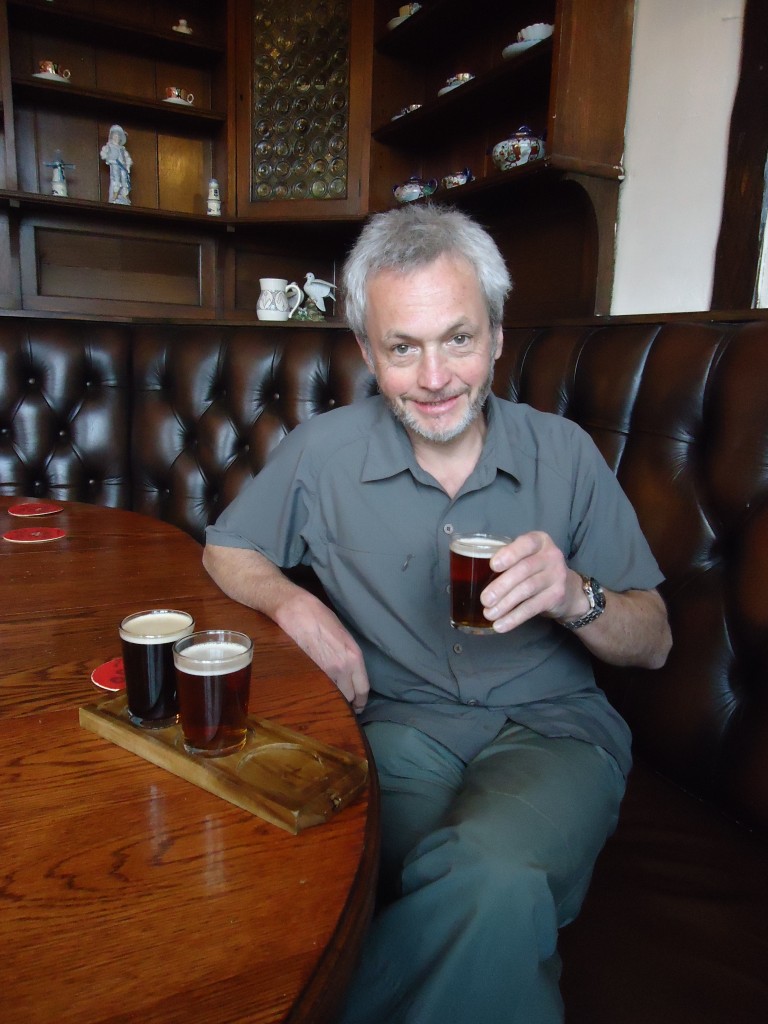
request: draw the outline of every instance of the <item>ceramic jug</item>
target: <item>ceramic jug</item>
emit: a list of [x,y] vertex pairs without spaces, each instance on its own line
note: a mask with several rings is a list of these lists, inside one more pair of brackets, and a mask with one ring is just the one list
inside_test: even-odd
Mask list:
[[[288,283],[287,279],[267,278],[261,278],[259,282],[261,290],[257,303],[257,316],[260,321],[287,321],[295,312],[303,298],[303,292],[295,282]],[[296,296],[291,306],[289,299],[290,295]]]

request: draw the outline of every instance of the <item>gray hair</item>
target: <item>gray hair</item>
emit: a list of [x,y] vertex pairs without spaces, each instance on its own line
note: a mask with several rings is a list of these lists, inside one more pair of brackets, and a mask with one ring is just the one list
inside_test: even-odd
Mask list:
[[450,256],[466,261],[475,272],[487,309],[492,333],[501,325],[505,300],[512,286],[510,276],[498,247],[486,230],[465,214],[453,208],[427,204],[406,206],[375,215],[366,224],[347,259],[342,272],[346,317],[352,331],[368,346],[366,323],[368,278],[385,269],[406,273],[430,264],[442,256]]

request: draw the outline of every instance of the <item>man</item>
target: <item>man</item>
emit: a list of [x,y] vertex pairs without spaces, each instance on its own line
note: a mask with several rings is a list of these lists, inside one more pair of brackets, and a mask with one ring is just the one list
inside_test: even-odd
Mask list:
[[[366,225],[343,270],[347,317],[382,394],[318,417],[290,432],[261,472],[208,532],[204,564],[227,594],[270,615],[327,673],[359,713],[371,744],[381,784],[383,834],[381,900],[345,1010],[345,1022],[431,1024],[540,1024],[562,1020],[556,932],[578,914],[595,859],[615,825],[630,759],[628,729],[594,684],[589,653],[612,663],[662,666],[671,643],[664,605],[654,589],[662,577],[615,478],[587,436],[570,421],[499,400],[490,393],[494,364],[502,349],[501,313],[511,283],[499,251],[484,229],[456,210],[410,206],[376,216]],[[457,634],[449,624],[448,570],[450,537],[455,531],[497,533],[515,538],[496,553],[491,564],[500,574],[482,594],[491,636]],[[325,586],[332,608],[288,581],[279,569],[309,563]]]

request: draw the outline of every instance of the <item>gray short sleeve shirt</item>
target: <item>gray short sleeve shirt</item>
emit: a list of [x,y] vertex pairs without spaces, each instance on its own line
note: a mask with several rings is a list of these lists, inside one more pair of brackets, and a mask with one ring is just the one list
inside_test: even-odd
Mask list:
[[662,578],[626,496],[588,435],[570,420],[490,397],[487,406],[488,429],[481,459],[455,499],[416,463],[408,436],[379,396],[313,418],[287,435],[265,466],[207,532],[208,543],[256,549],[281,568],[304,563],[314,568],[336,610],[362,648],[373,692],[361,720],[390,720],[415,725],[468,761],[511,719],[549,736],[573,736],[607,748],[626,772],[631,762],[629,730],[594,682],[589,656],[577,638],[549,619],[537,618],[509,633],[478,637],[455,632],[449,622],[449,545],[452,533],[478,531],[514,536],[534,529],[549,533],[571,566],[616,591],[654,588]]

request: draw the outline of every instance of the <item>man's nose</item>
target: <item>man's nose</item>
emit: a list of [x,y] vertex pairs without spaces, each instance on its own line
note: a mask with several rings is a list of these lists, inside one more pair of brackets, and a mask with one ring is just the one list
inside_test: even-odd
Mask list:
[[432,391],[439,391],[449,382],[451,375],[446,356],[439,350],[426,349],[422,356],[419,369],[419,386]]

